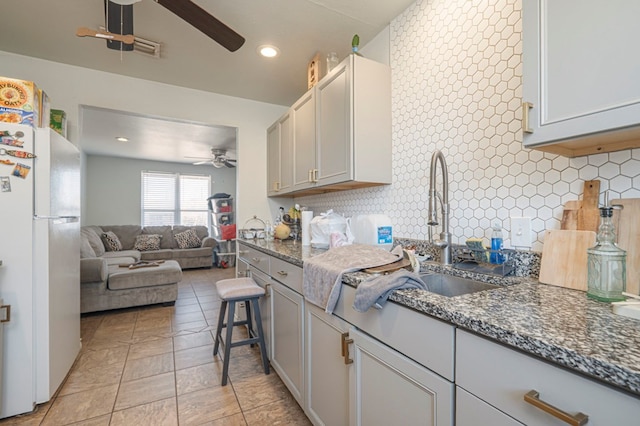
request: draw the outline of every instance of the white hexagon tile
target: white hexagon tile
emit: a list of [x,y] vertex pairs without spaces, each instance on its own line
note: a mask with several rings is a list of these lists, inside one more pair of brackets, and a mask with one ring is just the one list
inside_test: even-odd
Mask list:
[[563,203],[581,196],[583,180],[600,179],[602,192],[609,190],[611,199],[640,197],[640,149],[569,158],[523,148],[521,130],[522,43],[521,32],[521,0],[433,0],[417,1],[390,24],[390,60],[392,71],[393,185],[304,197],[295,200],[319,212],[331,208],[346,216],[367,213],[385,213],[394,221],[394,237],[427,239],[426,213],[430,157],[437,148],[444,153],[449,169],[451,218],[451,230],[454,242],[461,244],[470,237],[490,238],[492,224],[497,222],[504,228],[505,247],[510,247],[509,230],[511,217],[531,217],[533,233],[532,251],[541,251],[545,229],[559,229]]

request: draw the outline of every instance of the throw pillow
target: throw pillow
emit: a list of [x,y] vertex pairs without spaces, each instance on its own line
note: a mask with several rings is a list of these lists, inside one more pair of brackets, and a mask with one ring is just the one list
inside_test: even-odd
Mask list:
[[189,229],[189,230],[179,233],[174,236],[179,248],[181,249],[194,248],[198,248],[202,246],[202,242],[193,229]]
[[147,251],[160,250],[160,245],[161,235],[155,234],[144,234],[136,236],[134,245],[134,249],[140,251]]
[[107,251],[118,251],[122,250],[122,245],[118,238],[116,234],[111,231],[107,231],[102,234],[102,238]]

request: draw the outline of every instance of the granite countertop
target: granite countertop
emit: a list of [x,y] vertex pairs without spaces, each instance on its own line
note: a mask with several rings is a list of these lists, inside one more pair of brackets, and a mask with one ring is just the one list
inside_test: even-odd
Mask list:
[[[389,300],[516,348],[533,355],[599,380],[640,397],[640,320],[614,315],[611,311],[611,305],[587,299],[584,292],[542,284],[530,279],[493,277],[487,281],[501,285],[501,288],[451,298],[421,290],[398,290],[391,295]],[[325,251],[304,246],[298,242],[288,241],[239,240],[249,246],[299,266],[303,265],[305,259]],[[343,282],[354,286],[372,276],[359,272],[344,275]],[[421,268],[439,271],[445,268],[447,273],[463,276],[465,272],[438,265],[423,264]]]

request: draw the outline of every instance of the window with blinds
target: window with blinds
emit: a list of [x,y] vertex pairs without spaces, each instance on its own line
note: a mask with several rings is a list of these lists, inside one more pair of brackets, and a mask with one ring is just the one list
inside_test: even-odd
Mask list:
[[210,193],[210,176],[184,175],[176,173],[142,171],[142,226],[182,225],[191,226],[201,225],[209,227],[209,217],[207,199]]

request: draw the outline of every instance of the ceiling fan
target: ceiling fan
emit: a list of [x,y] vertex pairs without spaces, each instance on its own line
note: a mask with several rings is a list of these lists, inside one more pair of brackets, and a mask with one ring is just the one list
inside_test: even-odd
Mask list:
[[[245,42],[244,38],[196,4],[189,0],[153,0],[167,9],[212,39],[231,52],[238,50]],[[105,0],[106,31],[96,31],[83,27],[77,29],[76,36],[89,36],[106,39],[108,48],[119,50],[133,50],[133,4],[142,0]]]
[[[212,157],[207,159],[203,158],[199,161],[192,163],[195,165],[200,165],[211,164],[216,168],[220,168],[225,167],[232,168],[236,167],[237,160],[228,156],[226,149],[211,148],[211,153]],[[185,157],[188,158],[202,158],[200,157]]]

